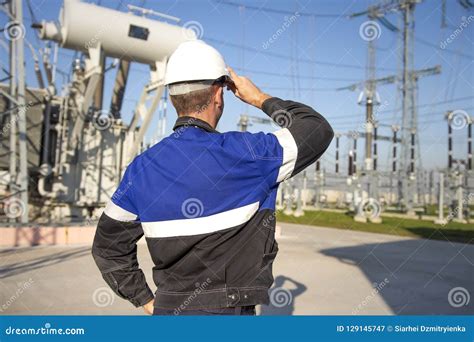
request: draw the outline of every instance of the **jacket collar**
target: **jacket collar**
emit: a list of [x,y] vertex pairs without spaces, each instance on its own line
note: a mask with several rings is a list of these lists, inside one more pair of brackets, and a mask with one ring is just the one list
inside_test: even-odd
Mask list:
[[206,122],[200,119],[194,117],[186,116],[182,116],[177,119],[173,129],[175,131],[179,128],[185,128],[191,126],[197,127],[203,129],[208,132],[213,133],[219,133],[219,132]]

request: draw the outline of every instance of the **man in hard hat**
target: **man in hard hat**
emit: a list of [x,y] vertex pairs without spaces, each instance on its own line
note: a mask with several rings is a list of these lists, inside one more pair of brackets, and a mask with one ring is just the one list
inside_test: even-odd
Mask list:
[[[135,158],[128,167],[118,188],[112,197],[99,221],[92,251],[95,260],[105,280],[117,295],[128,300],[137,307],[143,306],[146,313],[160,315],[255,315],[255,305],[269,303],[268,290],[273,283],[272,265],[278,250],[275,234],[275,204],[279,183],[297,174],[316,161],[328,147],[333,137],[333,130],[326,120],[309,106],[291,101],[287,101],[265,94],[248,79],[237,75],[225,63],[218,51],[201,41],[190,41],[181,44],[169,59],[165,79],[172,102],[178,114],[173,133]],[[262,110],[283,127],[273,133],[217,132],[216,128],[224,108],[223,93],[226,86],[241,100]],[[138,263],[136,242],[144,235],[154,264],[153,278],[158,290],[153,294]]]

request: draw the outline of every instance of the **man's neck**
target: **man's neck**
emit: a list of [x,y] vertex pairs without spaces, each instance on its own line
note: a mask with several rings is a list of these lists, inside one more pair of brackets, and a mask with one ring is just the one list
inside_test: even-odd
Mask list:
[[205,122],[211,126],[214,130],[216,128],[217,124],[218,123],[216,118],[215,115],[211,115],[207,113],[199,112],[194,112],[196,113],[191,113],[183,115],[181,116],[192,117],[198,119]]

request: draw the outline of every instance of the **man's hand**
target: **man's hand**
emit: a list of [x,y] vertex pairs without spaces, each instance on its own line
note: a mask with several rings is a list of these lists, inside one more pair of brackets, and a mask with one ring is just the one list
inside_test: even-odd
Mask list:
[[237,97],[243,101],[256,107],[260,109],[262,108],[263,102],[267,99],[272,97],[264,93],[250,80],[246,77],[238,76],[231,67],[227,67],[230,73],[231,78],[233,82],[227,86],[234,94]]
[[143,308],[146,314],[151,315],[153,314],[154,308],[154,299],[153,299],[143,306]]

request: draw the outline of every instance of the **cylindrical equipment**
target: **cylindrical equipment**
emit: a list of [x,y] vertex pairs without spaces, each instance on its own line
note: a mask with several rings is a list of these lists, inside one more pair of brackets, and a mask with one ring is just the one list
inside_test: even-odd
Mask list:
[[467,142],[468,146],[467,165],[468,170],[472,170],[472,161],[473,157],[472,152],[472,120],[469,120],[468,123],[467,127],[468,133],[468,138]]
[[143,17],[75,0],[65,0],[60,19],[60,28],[56,23],[43,21],[40,25],[34,26],[40,28],[40,38],[58,42],[62,47],[85,52],[89,49],[100,45],[106,56],[153,65],[157,61],[162,60],[173,53],[180,43],[189,40],[196,40],[196,33],[190,29]]
[[353,150],[349,151],[348,160],[348,176],[352,176],[354,171],[354,161]]
[[397,170],[397,135],[398,127],[396,126],[392,126],[393,135],[392,142],[392,172],[396,172]]
[[453,147],[452,142],[452,128],[448,119],[448,169],[452,169],[453,160],[452,147]]
[[357,171],[357,135],[355,132],[353,139],[353,173],[356,173]]
[[377,125],[374,125],[373,144],[373,170],[376,171],[377,169],[377,157],[378,159],[377,145],[378,133],[378,129]]
[[439,178],[439,190],[438,209],[438,221],[440,222],[444,222],[444,174],[442,173],[440,173]]
[[410,172],[413,174],[415,171],[415,153],[416,131],[412,129],[411,134],[410,155]]

